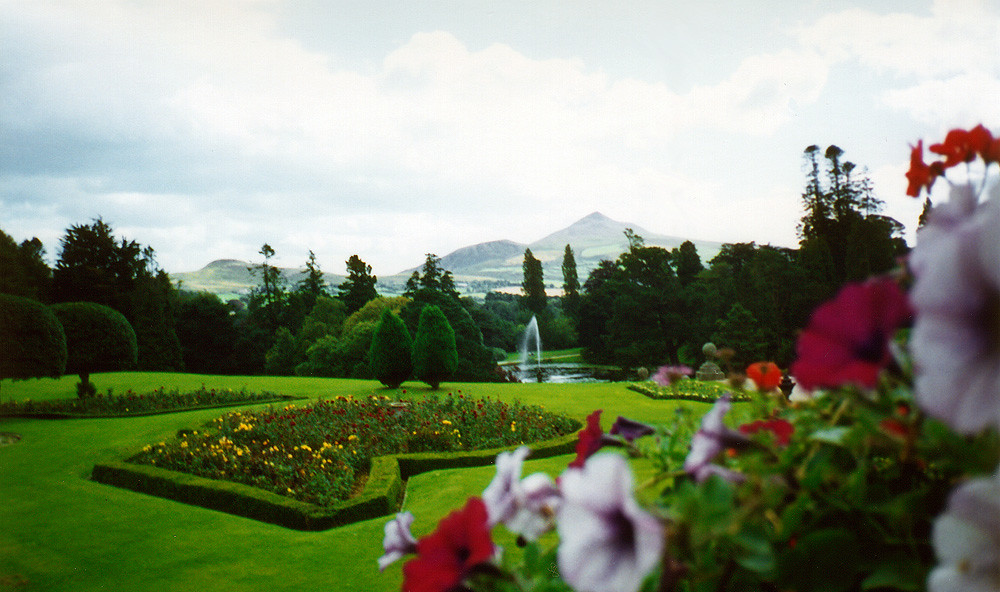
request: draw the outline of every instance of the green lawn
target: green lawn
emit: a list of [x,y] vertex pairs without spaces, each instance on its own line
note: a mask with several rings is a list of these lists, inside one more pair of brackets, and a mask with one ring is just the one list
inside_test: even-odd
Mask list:
[[[398,564],[379,574],[375,561],[380,554],[384,517],[318,533],[301,532],[99,484],[88,479],[95,462],[119,460],[144,445],[171,437],[178,429],[197,426],[225,411],[205,410],[137,418],[56,420],[0,419],[0,431],[21,434],[20,442],[0,448],[0,590],[174,590],[188,592],[192,590],[399,590],[402,579]],[[603,408],[606,430],[618,414],[652,422],[667,421],[678,403],[651,400],[620,385],[591,383],[576,385],[524,384],[443,384],[441,391],[542,405],[581,419],[596,408]],[[263,377],[230,377],[145,373],[113,373],[91,377],[99,389],[147,391],[160,387],[184,389],[201,386],[275,392],[315,397],[386,392],[374,381]],[[492,467],[431,472],[410,479],[404,506],[416,516],[413,532],[418,536],[428,533],[445,513],[460,506],[466,497],[480,494],[493,475]],[[76,376],[59,380],[1,381],[0,398],[47,399],[73,396]],[[564,456],[527,462],[525,474],[543,470],[557,476],[572,457]],[[430,391],[421,383],[405,383],[408,397],[421,397]],[[512,550],[512,540],[498,543]]]

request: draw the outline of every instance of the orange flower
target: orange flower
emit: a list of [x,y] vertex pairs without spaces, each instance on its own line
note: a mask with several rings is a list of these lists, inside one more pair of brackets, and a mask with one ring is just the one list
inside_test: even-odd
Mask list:
[[770,391],[778,387],[782,380],[782,373],[779,367],[772,362],[757,362],[752,364],[747,368],[746,373],[749,378],[754,381],[760,391]]

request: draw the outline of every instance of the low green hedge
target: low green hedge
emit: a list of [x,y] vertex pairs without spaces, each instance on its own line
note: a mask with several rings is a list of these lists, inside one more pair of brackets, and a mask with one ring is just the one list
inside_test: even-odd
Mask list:
[[[499,453],[508,449],[497,448],[488,450],[439,453],[416,453],[374,457],[363,491],[358,495],[330,507],[317,506],[243,484],[205,478],[152,466],[118,462],[100,463],[93,468],[92,479],[101,483],[299,530],[317,531],[387,515],[399,509],[405,487],[404,480],[414,475],[433,470],[491,465]],[[533,458],[542,458],[574,452],[577,433],[530,445]]]
[[713,402],[726,393],[730,394],[732,401],[748,401],[752,398],[745,392],[718,382],[707,382],[687,379],[679,381],[675,386],[661,386],[650,381],[629,383],[626,388],[644,395],[652,399],[663,400],[677,400],[701,402]]

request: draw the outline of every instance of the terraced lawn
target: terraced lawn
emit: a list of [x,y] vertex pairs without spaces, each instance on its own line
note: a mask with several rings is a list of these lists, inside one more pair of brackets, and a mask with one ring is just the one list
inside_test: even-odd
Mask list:
[[[145,444],[171,437],[178,429],[196,427],[222,413],[217,409],[136,418],[49,420],[0,418],[0,431],[20,434],[21,441],[0,447],[0,590],[147,590],[189,592],[196,589],[227,591],[262,590],[400,590],[401,572],[398,563],[380,574],[376,566],[386,517],[321,532],[301,532],[99,484],[88,479],[94,463],[122,459]],[[606,430],[619,414],[650,422],[666,421],[678,405],[694,406],[700,414],[707,404],[651,400],[620,385],[591,383],[578,385],[524,384],[445,384],[440,391],[535,404],[582,419],[596,408],[603,408]],[[314,398],[387,392],[375,381],[264,377],[220,377],[182,374],[112,373],[92,377],[99,389],[147,391],[161,386],[180,389],[206,387],[272,391]],[[413,529],[417,537],[430,531],[439,519],[470,495],[479,495],[493,476],[493,467],[428,472],[410,479],[404,506],[417,516]],[[76,376],[59,380],[1,381],[0,398],[37,399],[72,397]],[[572,458],[564,456],[526,462],[525,473],[544,471],[557,476]],[[407,397],[419,398],[429,392],[422,383],[406,383]],[[507,549],[514,548],[513,541],[498,540]],[[649,468],[637,465],[640,474]]]

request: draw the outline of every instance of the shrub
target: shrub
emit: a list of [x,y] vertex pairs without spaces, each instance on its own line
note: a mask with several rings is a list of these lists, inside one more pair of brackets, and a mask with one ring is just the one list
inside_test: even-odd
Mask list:
[[390,388],[396,388],[412,374],[412,341],[408,331],[402,320],[387,307],[383,312],[374,332],[369,355],[372,372],[381,383]]
[[66,336],[67,354],[66,373],[79,374],[78,396],[92,395],[96,389],[89,379],[90,373],[116,371],[130,368],[136,364],[138,352],[136,334],[124,316],[110,307],[90,302],[75,302],[52,305],[51,309],[62,325]]
[[454,332],[444,315],[437,306],[427,305],[421,311],[416,335],[414,340],[412,357],[414,376],[434,389],[439,388],[441,382],[455,373],[458,363],[458,358]]
[[58,378],[65,372],[67,359],[66,337],[62,327],[55,315],[45,306],[37,301],[15,296],[0,294],[0,351],[4,352],[0,359],[0,379],[9,378],[17,380],[46,377]]

